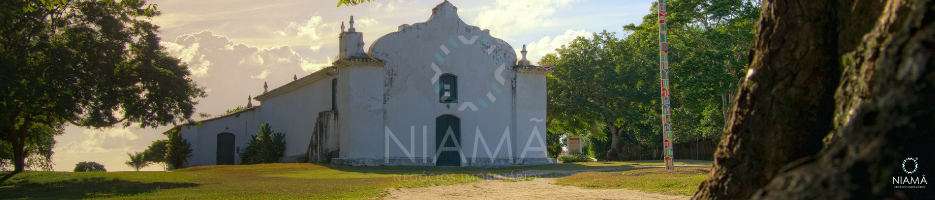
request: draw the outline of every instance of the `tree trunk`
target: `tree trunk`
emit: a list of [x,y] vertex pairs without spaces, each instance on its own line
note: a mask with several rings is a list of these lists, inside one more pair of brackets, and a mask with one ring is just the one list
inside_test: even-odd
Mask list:
[[612,137],[611,140],[611,149],[607,154],[607,159],[615,161],[620,160],[620,156],[619,141],[620,134],[618,132],[619,127],[618,129],[615,125],[609,124],[608,126],[611,132]]
[[[10,140],[12,144],[13,152],[14,173],[22,172],[25,168],[25,159],[26,157],[24,149],[25,147],[25,140],[27,132],[32,123],[31,119],[27,118],[24,122],[19,128],[18,130],[14,130],[10,131]],[[14,129],[17,127],[14,124]]]
[[[880,12],[872,9],[852,7],[853,2],[846,0],[835,1],[825,0],[801,1],[764,0],[755,40],[748,56],[748,71],[746,79],[742,84],[730,116],[726,123],[726,134],[719,143],[712,174],[700,185],[694,199],[748,199],[760,188],[764,186],[779,173],[781,168],[788,163],[818,153],[823,147],[822,139],[831,131],[835,108],[834,93],[840,81],[840,56],[856,47],[862,35],[873,26],[866,21],[874,21]],[[863,1],[859,3],[871,5],[875,2]]]
[[[922,179],[934,169],[935,155],[931,147],[935,139],[935,38],[935,0],[902,1],[897,0],[888,2],[880,22],[866,38],[860,49],[846,58],[843,84],[838,88],[836,98],[838,105],[835,121],[835,129],[829,135],[827,148],[809,160],[787,166],[785,172],[777,176],[765,187],[756,193],[755,198],[774,199],[924,199],[935,196],[933,188],[896,188],[899,177]],[[929,184],[916,184],[925,187]],[[912,174],[908,172],[919,170]]]
[[15,133],[10,134],[15,136],[11,140],[13,151],[14,173],[22,172],[24,170],[25,164],[24,145],[15,137],[16,133]]

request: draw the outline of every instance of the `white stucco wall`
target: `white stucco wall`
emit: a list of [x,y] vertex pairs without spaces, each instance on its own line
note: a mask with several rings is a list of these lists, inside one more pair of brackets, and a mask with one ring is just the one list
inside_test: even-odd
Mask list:
[[[516,82],[516,116],[517,137],[516,144],[521,147],[527,147],[528,143],[529,150],[524,158],[543,158],[547,157],[546,145],[546,128],[545,124],[547,101],[547,96],[546,79],[545,74],[537,73],[517,73]],[[522,149],[518,155],[522,155]],[[537,133],[537,137],[532,136]],[[530,144],[530,137],[532,139]]]
[[377,158],[383,156],[383,149],[373,149],[375,143],[382,143],[383,123],[383,87],[384,69],[381,67],[367,66],[351,66],[340,68],[341,74],[346,76],[344,84],[346,86],[342,92],[346,93],[346,105],[340,111],[339,116],[343,117],[344,121],[349,122],[346,128],[339,130],[348,134],[348,146],[342,146],[341,153],[344,157],[365,158]]
[[[283,156],[293,156],[306,153],[314,126],[319,112],[331,110],[331,88],[332,80],[338,76],[327,76],[310,84],[302,86],[290,92],[267,99],[262,102],[261,113],[261,119],[257,125],[264,123],[270,123],[274,132],[279,132],[285,134],[286,148]],[[255,133],[258,129],[251,131],[251,133]]]
[[[434,158],[436,146],[436,118],[442,115],[452,115],[460,118],[462,150],[470,163],[474,153],[476,132],[480,131],[490,151],[495,151],[505,131],[509,130],[514,158],[521,152],[521,146],[514,145],[517,141],[512,110],[514,72],[512,68],[516,61],[516,56],[512,47],[507,43],[497,38],[491,37],[488,30],[482,30],[477,27],[468,25],[459,18],[455,8],[447,1],[436,7],[431,18],[427,22],[401,26],[399,31],[388,34],[375,41],[371,47],[370,53],[373,57],[387,61],[385,68],[385,125],[399,140],[407,150],[413,150],[419,164],[424,156],[429,156],[428,163]],[[438,72],[431,67],[434,63],[441,73],[449,73],[457,76],[459,104],[450,105],[439,103],[438,95],[435,90],[439,83],[431,81]],[[392,139],[389,143],[390,156],[407,157],[404,151]],[[386,147],[385,136],[381,135],[380,140],[369,148],[383,152]],[[489,160],[487,149],[482,145],[477,145],[477,158]],[[502,158],[510,158],[508,147],[505,143],[496,156]],[[500,66],[504,67],[499,74],[503,82],[497,80],[497,73]],[[415,148],[410,148],[414,129]],[[423,138],[423,126],[428,133]],[[472,108],[466,104],[471,104],[476,108]],[[421,145],[425,139],[426,146]],[[540,109],[544,112],[544,104]],[[493,98],[487,97],[488,92]],[[496,91],[495,86],[501,91]]]
[[216,165],[217,141],[217,135],[221,133],[231,133],[235,135],[235,153],[234,158],[235,164],[240,164],[240,158],[236,151],[236,148],[242,148],[246,146],[249,141],[250,136],[257,131],[259,127],[256,122],[259,108],[254,109],[236,114],[220,118],[204,121],[200,127],[183,127],[181,130],[183,138],[189,142],[193,151],[192,156],[189,161],[189,166]]
[[[313,128],[319,112],[331,109],[331,82],[336,76],[332,75],[299,87],[287,93],[264,100],[261,106],[236,114],[203,121],[201,127],[182,128],[182,136],[192,144],[193,155],[190,161],[190,166],[212,165],[216,164],[217,134],[228,132],[235,135],[235,148],[243,148],[248,144],[251,137],[258,131],[261,124],[270,123],[273,131],[285,134],[286,148],[283,156],[294,156],[306,153]],[[239,154],[235,151],[235,164],[240,164]]]

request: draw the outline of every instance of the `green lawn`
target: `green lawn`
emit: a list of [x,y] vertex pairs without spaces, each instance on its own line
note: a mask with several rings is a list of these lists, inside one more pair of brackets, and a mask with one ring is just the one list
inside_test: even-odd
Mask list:
[[674,170],[667,170],[663,168],[634,168],[617,170],[600,172],[584,172],[557,179],[555,184],[569,186],[575,186],[600,189],[632,189],[658,193],[684,195],[690,195],[694,194],[701,182],[709,175],[710,167],[706,166],[702,167],[678,167]]
[[[165,172],[25,172],[12,175],[8,172],[0,172],[0,199],[21,198],[55,199],[72,198],[110,198],[155,199],[169,198],[198,199],[258,198],[289,199],[326,198],[355,199],[380,197],[384,195],[384,188],[413,187],[421,187],[472,182],[482,179],[477,176],[489,173],[501,174],[529,170],[581,170],[613,167],[622,168],[645,166],[662,166],[662,161],[646,161],[644,162],[608,162],[566,163],[549,165],[496,168],[428,167],[356,167],[301,163],[195,167]],[[684,161],[676,164],[710,164],[710,162],[694,161]]]

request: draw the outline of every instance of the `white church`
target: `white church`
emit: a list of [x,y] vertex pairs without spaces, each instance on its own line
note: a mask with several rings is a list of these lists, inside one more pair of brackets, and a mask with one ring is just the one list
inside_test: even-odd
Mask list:
[[286,148],[281,162],[329,161],[334,164],[358,166],[448,166],[478,167],[546,164],[556,162],[546,155],[546,74],[552,72],[552,68],[531,65],[525,58],[525,46],[522,59],[518,61],[513,46],[500,39],[491,37],[489,31],[468,25],[459,18],[456,7],[446,1],[434,7],[428,20],[422,23],[400,25],[397,31],[377,38],[365,52],[363,33],[355,29],[352,16],[347,29],[340,32],[338,59],[330,66],[276,88],[269,88],[252,99],[262,103],[241,111],[201,121],[203,125],[181,128],[182,137],[191,143],[193,152],[188,166],[241,164],[238,148],[244,148],[263,123],[269,123],[274,131],[285,134]]

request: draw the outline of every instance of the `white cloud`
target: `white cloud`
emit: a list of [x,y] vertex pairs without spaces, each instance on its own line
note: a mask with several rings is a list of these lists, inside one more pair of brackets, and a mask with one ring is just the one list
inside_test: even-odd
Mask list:
[[[316,52],[323,47],[327,37],[323,37],[325,33],[329,33],[335,31],[335,27],[338,27],[340,22],[327,23],[323,21],[322,17],[316,14],[316,15],[305,21],[298,22],[294,21],[290,22],[284,29],[280,30],[274,31],[274,36],[283,37],[282,40],[294,40],[296,43],[309,44],[309,50]],[[288,37],[295,37],[293,38],[286,38]]]
[[355,19],[355,28],[365,28],[372,27],[379,24],[379,21],[375,20],[377,19],[369,18],[364,18],[360,19]]
[[[529,43],[526,47],[527,47],[527,60],[531,61],[531,63],[537,63],[539,59],[546,54],[555,52],[555,50],[563,45],[567,45],[572,41],[579,36],[583,36],[588,38],[594,33],[586,31],[582,29],[577,31],[569,29],[565,31],[562,35],[555,36],[554,38],[547,36],[543,37],[537,41]],[[517,55],[521,55],[520,52],[523,48],[516,48]]]
[[371,12],[381,12],[379,11],[391,12],[395,11],[397,7],[402,1],[403,0],[399,0],[397,1],[387,1],[389,2],[385,4],[378,2],[373,2],[369,3],[370,7],[367,9]]
[[63,147],[63,154],[84,153],[120,152],[128,151],[135,145],[131,145],[131,141],[136,140],[140,137],[128,128],[107,128],[105,129],[86,129],[82,131],[85,137],[81,142],[73,141],[66,143]]
[[261,73],[250,77],[253,79],[264,79],[269,75],[270,71],[268,69],[261,72]]
[[168,53],[178,58],[182,61],[187,63],[190,70],[193,76],[198,77],[203,77],[207,76],[207,72],[210,66],[211,66],[211,62],[204,59],[204,55],[198,54],[200,44],[196,43],[188,45],[182,45],[178,43],[170,43],[162,42],[163,46],[166,47]]
[[521,33],[528,30],[535,30],[554,25],[551,18],[559,8],[563,8],[580,0],[496,0],[493,6],[484,6],[472,24],[484,29],[490,29],[492,35],[509,41],[511,35]]
[[315,63],[308,61],[303,61],[301,64],[302,69],[306,72],[314,72],[319,70],[325,67],[331,66],[333,61],[331,58],[326,56],[325,60],[328,60],[324,63]]
[[238,72],[244,72],[249,77],[256,79],[264,79],[272,73],[290,68],[301,69],[300,64],[304,62],[309,62],[299,55],[289,47],[285,46],[266,48],[261,48],[233,42],[223,35],[217,35],[209,31],[204,31],[197,33],[187,34],[180,36],[173,42],[162,42],[169,54],[178,58],[187,63],[194,77],[206,78],[215,73],[221,73],[221,78],[229,78]]
[[210,63],[208,68],[198,68],[192,70],[203,70],[203,76],[198,76],[193,78],[199,86],[210,88],[205,99],[199,101],[197,112],[202,112],[216,115],[239,105],[246,105],[248,96],[255,96],[263,91],[263,86],[266,82],[271,90],[292,81],[294,76],[300,77],[326,66],[330,66],[332,61],[327,58],[323,58],[318,60],[305,58],[289,46],[265,47],[258,47],[232,41],[225,36],[206,31],[182,35],[174,42],[163,41],[163,45],[172,50],[169,55],[178,57],[191,64]]
[[288,33],[289,32],[294,32],[297,38],[306,37],[313,40],[321,40],[321,33],[320,29],[328,25],[322,22],[322,16],[313,16],[302,24],[294,22],[290,22],[284,31]]

